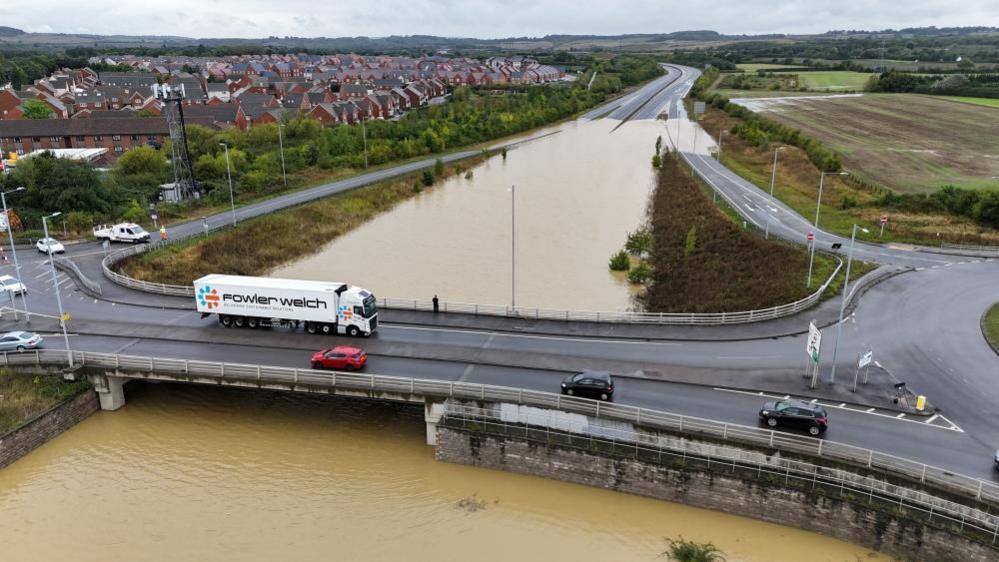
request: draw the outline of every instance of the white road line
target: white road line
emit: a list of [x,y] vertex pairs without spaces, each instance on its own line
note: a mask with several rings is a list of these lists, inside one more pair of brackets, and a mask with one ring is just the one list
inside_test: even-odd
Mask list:
[[845,408],[846,407],[846,403],[842,403],[837,407],[841,408]]
[[935,414],[928,419],[923,422],[929,424],[936,420],[939,416],[938,414]]
[[903,412],[904,413],[899,413],[898,415],[894,416],[899,419],[904,418],[906,414]]
[[868,413],[871,413],[875,411],[875,408],[871,407],[873,408],[869,408],[865,411]]

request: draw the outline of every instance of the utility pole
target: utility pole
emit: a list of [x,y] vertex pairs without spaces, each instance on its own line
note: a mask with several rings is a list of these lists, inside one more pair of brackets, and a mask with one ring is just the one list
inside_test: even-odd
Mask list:
[[[25,187],[22,186],[9,191],[4,191],[0,192],[0,200],[2,200],[8,235],[11,246],[15,272],[15,278],[22,288],[20,294],[24,308],[26,322],[30,325],[30,315],[28,311],[27,298],[27,293],[21,280],[20,271],[16,250],[12,234],[12,227],[10,219],[10,214],[7,207],[5,197],[6,194],[24,191]],[[14,304],[14,299],[12,294],[11,299],[11,304],[14,311],[14,317],[17,321],[17,310]]]
[[[817,197],[816,212],[814,225],[817,237],[819,222],[819,217],[824,184],[824,179],[825,175],[831,175],[834,173],[826,172],[820,172],[820,183]],[[813,240],[811,245],[808,277],[806,286],[810,288],[811,284],[812,270],[815,248],[815,240]],[[843,171],[834,174],[843,176],[848,174],[848,172]]]
[[511,185],[511,190],[511,307],[516,309],[515,292],[515,223],[515,185]]
[[830,384],[834,384],[836,371],[836,358],[841,337],[843,319],[848,292],[849,279],[851,270],[853,249],[854,249],[856,234],[858,229],[866,233],[870,233],[868,229],[860,227],[854,223],[852,230],[847,266],[844,283],[839,318],[837,325],[837,335],[834,347],[832,361],[832,367],[830,379]]
[[775,148],[774,157],[772,167],[772,179],[770,189],[770,194],[773,199],[774,196],[775,185],[777,165],[777,160],[778,152],[786,148],[782,146]]
[[231,167],[227,143],[220,143],[225,149],[228,179],[230,194],[232,214],[232,221],[233,227],[236,227],[237,222],[234,201],[234,193],[231,174]]
[[362,117],[361,121],[362,129],[363,148],[364,152],[364,168],[367,169],[368,167],[368,160],[366,138],[366,130],[365,121]]
[[[53,286],[56,296],[59,313],[59,322],[61,326],[68,356],[68,363],[69,367],[73,367],[73,357],[68,338],[66,323],[66,316],[64,312],[61,300],[60,289],[58,285],[57,276],[54,264],[53,252],[50,245],[47,250],[52,276]],[[47,225],[47,220],[59,216],[62,212],[57,212],[42,217],[45,239],[49,241],[49,235]]]

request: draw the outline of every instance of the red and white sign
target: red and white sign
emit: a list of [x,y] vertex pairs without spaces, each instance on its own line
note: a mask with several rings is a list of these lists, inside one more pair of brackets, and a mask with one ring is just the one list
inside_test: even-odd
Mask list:
[[807,240],[810,242],[814,240],[814,234],[811,232],[809,232],[807,236]]
[[886,214],[884,214],[881,216],[880,223],[883,225],[888,223],[888,215]]

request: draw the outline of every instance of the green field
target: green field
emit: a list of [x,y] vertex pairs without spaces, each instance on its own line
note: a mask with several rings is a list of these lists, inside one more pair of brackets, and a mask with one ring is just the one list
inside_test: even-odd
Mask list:
[[736,67],[747,72],[756,72],[760,70],[775,71],[790,68],[802,68],[799,66],[777,64],[757,63],[745,63],[743,64],[737,64]]
[[995,349],[999,352],[999,303],[996,303],[987,313],[983,321],[983,328],[986,337],[993,347]]
[[992,155],[999,154],[999,114],[989,108],[965,103],[955,103],[938,97],[908,94],[878,94],[861,96],[807,100],[781,105],[763,114],[800,130],[807,135],[820,140],[843,156],[844,167],[856,175],[902,192],[926,192],[948,185],[974,189],[998,189],[999,185],[992,177],[999,176],[999,162]]
[[844,71],[819,71],[815,72],[802,72],[797,74],[800,84],[809,90],[816,91],[862,91],[866,83],[872,75],[867,73]]
[[996,108],[999,108],[999,99],[993,98],[962,97],[959,96],[944,96],[943,99],[972,104]]

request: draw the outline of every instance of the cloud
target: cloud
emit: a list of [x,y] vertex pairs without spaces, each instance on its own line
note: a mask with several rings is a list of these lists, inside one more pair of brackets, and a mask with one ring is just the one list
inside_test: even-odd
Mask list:
[[[321,2],[312,0],[175,0],[166,4],[134,0],[88,0],[87,13],[108,15],[86,20],[90,33],[139,35],[178,35],[190,37],[335,36],[375,36],[420,34],[487,38],[576,34],[658,33],[694,29],[711,29],[726,33],[818,33],[833,29],[875,29],[926,26],[999,25],[999,3],[994,0],[966,0],[957,8],[951,0],[913,0],[903,4],[862,0],[788,0],[778,3],[768,0],[715,0],[709,7],[679,0],[384,0],[373,2]],[[81,31],[76,1],[42,0],[32,5],[38,9],[16,11],[6,16],[4,24],[30,31],[71,33]]]

